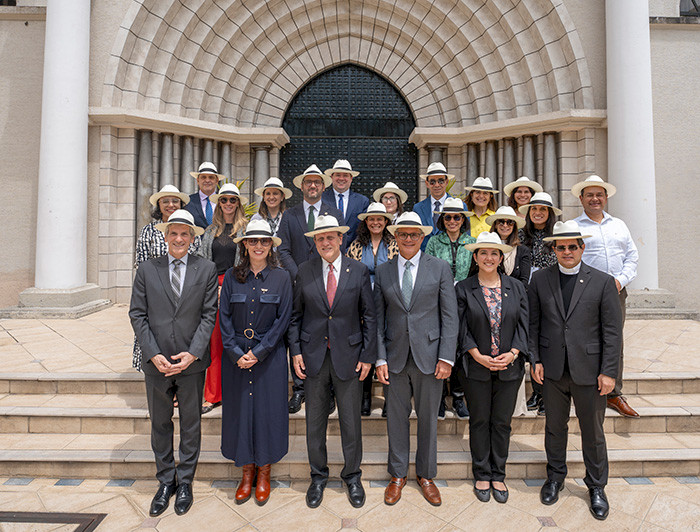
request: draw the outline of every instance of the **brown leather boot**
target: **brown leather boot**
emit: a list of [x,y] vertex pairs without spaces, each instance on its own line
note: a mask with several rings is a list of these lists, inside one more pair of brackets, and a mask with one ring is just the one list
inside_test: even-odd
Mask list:
[[268,464],[258,467],[257,472],[257,481],[255,493],[256,503],[260,506],[264,505],[268,501],[270,493],[270,477],[271,465]]
[[256,470],[256,466],[253,464],[243,465],[243,474],[235,495],[235,500],[237,504],[241,504],[245,502],[250,498]]

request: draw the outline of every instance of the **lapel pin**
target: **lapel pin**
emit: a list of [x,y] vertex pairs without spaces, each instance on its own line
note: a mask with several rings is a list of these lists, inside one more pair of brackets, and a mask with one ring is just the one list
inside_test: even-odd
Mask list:
[[266,288],[261,288],[261,290],[264,294],[265,293],[269,290]]
[[580,283],[584,283],[584,280],[582,279],[581,278]]
[[349,268],[346,268],[346,272],[349,273],[350,269],[349,271]]
[[508,297],[508,293],[505,293],[504,296],[507,297]]

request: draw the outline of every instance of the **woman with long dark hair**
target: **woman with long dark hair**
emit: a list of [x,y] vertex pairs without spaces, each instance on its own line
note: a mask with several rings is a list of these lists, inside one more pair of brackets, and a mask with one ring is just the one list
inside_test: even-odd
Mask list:
[[474,274],[456,285],[460,327],[459,342],[462,367],[464,371],[463,384],[470,414],[469,435],[473,474],[475,481],[474,490],[478,500],[488,502],[492,492],[496,502],[505,503],[509,497],[505,482],[506,468],[511,430],[511,422],[519,387],[524,375],[524,359],[527,352],[528,302],[524,284],[503,273],[503,254],[510,252],[512,247],[502,243],[497,233],[482,232],[475,243],[466,245],[473,254]]
[[504,186],[504,193],[508,198],[507,205],[511,207],[516,213],[517,216],[523,219],[526,216],[518,211],[519,207],[527,205],[534,194],[543,191],[542,186],[538,183],[529,179],[528,177],[523,176],[518,179]]
[[513,248],[510,252],[504,253],[504,260],[503,264],[505,273],[510,276],[521,281],[526,287],[529,282],[531,266],[530,262],[531,260],[529,248],[521,243],[518,234],[518,230],[524,227],[526,222],[516,214],[514,210],[509,206],[502,206],[492,215],[487,218],[487,223],[491,225],[491,233],[497,233],[503,243]]
[[250,499],[256,475],[255,501],[259,505],[265,504],[269,498],[271,465],[282,459],[288,451],[288,425],[289,417],[287,401],[288,373],[286,350],[284,337],[290,322],[292,307],[292,285],[288,272],[281,268],[274,248],[282,241],[274,236],[269,224],[262,219],[249,222],[244,234],[234,239],[239,246],[240,261],[226,273],[222,287],[220,301],[220,323],[224,352],[221,363],[222,387],[222,454],[244,470],[235,495],[236,504],[240,504]]
[[284,186],[281,180],[275,177],[271,177],[259,188],[255,189],[254,193],[262,198],[257,213],[252,216],[250,220],[263,220],[267,221],[276,236],[277,230],[283,214],[286,209],[286,202],[292,195],[292,190]]

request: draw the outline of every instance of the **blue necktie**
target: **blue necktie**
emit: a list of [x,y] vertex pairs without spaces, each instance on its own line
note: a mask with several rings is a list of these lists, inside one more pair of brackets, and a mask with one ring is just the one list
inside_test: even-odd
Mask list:
[[[441,207],[440,203],[437,199],[434,203],[434,211],[441,211]],[[439,213],[437,214],[433,214],[433,226],[436,227],[437,225],[437,221],[439,218],[440,214]]]
[[208,226],[209,225],[211,225],[213,220],[213,212],[211,202],[208,197],[207,199],[206,208],[205,213]]
[[339,194],[338,201],[338,208],[343,215],[344,216],[345,216],[344,211],[344,194]]

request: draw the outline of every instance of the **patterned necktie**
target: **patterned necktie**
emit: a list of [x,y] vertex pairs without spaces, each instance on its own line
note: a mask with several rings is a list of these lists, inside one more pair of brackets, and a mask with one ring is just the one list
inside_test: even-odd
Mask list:
[[410,261],[406,261],[405,268],[403,275],[402,282],[402,286],[401,290],[405,305],[407,308],[410,304],[413,288],[413,277],[411,272],[412,264]]
[[211,201],[207,197],[206,208],[205,213],[208,226],[209,225],[211,225],[213,220],[213,213]]
[[[440,203],[437,199],[434,204],[434,208],[433,210],[434,212],[438,211],[437,212],[441,211],[441,207]],[[433,225],[437,227],[437,221],[440,215],[439,213],[437,214],[433,213]]]
[[344,194],[339,194],[338,201],[338,208],[343,215],[344,216],[345,216],[344,209]]
[[336,278],[334,274],[334,268],[332,264],[330,264],[328,273],[327,280],[326,290],[329,307],[332,307],[337,288],[337,282]]
[[181,270],[180,266],[184,263],[179,259],[177,259],[172,261],[173,268],[170,280],[171,282],[171,287],[175,296],[176,301],[180,301],[179,300],[181,293]]
[[310,205],[309,209],[308,222],[308,231],[313,231],[315,227],[315,218],[314,213],[315,207]]

